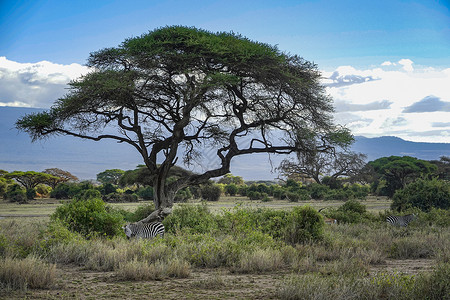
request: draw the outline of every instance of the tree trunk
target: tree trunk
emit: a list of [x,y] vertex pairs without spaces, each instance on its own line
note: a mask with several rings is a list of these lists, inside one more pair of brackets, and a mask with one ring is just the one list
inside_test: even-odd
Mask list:
[[172,209],[176,192],[176,191],[167,190],[166,184],[164,179],[158,178],[154,183],[153,190],[154,188],[154,198],[155,210],[150,215],[143,219],[138,222],[149,223],[157,221],[161,222],[166,217],[172,212]]

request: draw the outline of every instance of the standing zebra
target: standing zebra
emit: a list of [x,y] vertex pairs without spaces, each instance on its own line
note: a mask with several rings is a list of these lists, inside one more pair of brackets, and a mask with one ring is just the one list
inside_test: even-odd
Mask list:
[[141,238],[153,238],[159,234],[162,238],[164,235],[164,225],[160,222],[147,223],[143,223],[137,222],[139,223],[133,223],[123,226],[122,229],[124,229],[126,235],[128,239],[132,237]]
[[396,216],[390,215],[392,216],[387,217],[386,222],[392,224],[390,225],[406,227],[410,222],[414,220],[416,216],[413,214],[408,214],[410,215],[400,216]]

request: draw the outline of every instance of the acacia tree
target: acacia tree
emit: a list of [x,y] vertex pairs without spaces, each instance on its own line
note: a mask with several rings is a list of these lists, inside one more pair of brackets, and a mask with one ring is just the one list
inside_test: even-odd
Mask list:
[[118,184],[120,178],[124,175],[125,171],[118,169],[109,169],[97,174],[97,180],[102,183],[104,184],[108,183],[116,185]]
[[297,176],[307,176],[314,179],[317,183],[322,184],[321,180],[324,176],[328,176],[335,180],[341,176],[351,177],[355,176],[362,170],[365,165],[366,155],[364,154],[352,152],[330,152],[312,151],[310,152],[303,152],[297,153],[297,161],[290,159],[283,160],[278,168],[282,176],[289,178]]
[[46,183],[47,184],[54,189],[59,183],[64,182],[73,181],[75,182],[79,180],[76,176],[72,175],[70,172],[62,170],[58,168],[48,168],[50,169],[45,169],[42,173],[53,175],[54,177],[50,178]]
[[[349,131],[332,123],[332,100],[325,94],[316,65],[297,56],[283,53],[274,46],[252,41],[234,33],[214,33],[190,27],[172,26],[157,29],[137,37],[127,39],[117,47],[104,49],[91,53],[87,65],[91,68],[91,72],[72,82],[68,94],[56,101],[49,111],[24,116],[16,122],[16,127],[29,133],[34,140],[51,135],[69,135],[96,141],[111,139],[131,145],[139,152],[153,180],[155,211],[142,221],[146,222],[163,218],[170,213],[176,191],[186,186],[198,184],[230,172],[230,164],[234,157],[256,153],[273,153],[286,154],[295,151],[308,151],[312,148],[327,151],[335,145],[344,146],[350,141]],[[214,165],[201,173],[182,177],[168,183],[169,172],[181,156],[184,163],[189,164],[201,155],[203,149],[215,149]],[[270,135],[274,129],[280,134]],[[114,126],[118,131],[110,130]]]

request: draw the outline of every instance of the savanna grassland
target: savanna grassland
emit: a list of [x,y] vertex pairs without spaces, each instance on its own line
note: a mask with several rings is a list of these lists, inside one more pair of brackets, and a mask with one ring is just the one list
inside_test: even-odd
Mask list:
[[[417,212],[418,218],[406,228],[389,227],[384,221],[390,202],[385,198],[370,198],[344,206],[342,201],[316,201],[295,203],[282,201],[249,201],[242,197],[223,197],[217,202],[178,204],[171,215],[164,220],[166,237],[149,240],[127,240],[123,234],[107,235],[84,235],[70,231],[64,223],[50,216],[63,204],[54,199],[38,200],[29,204],[0,203],[0,216],[9,216],[0,220],[0,298],[7,299],[327,299],[450,299],[450,212],[445,210],[433,210],[428,213]],[[110,204],[107,211],[122,214],[127,219],[151,209],[147,202]],[[346,222],[330,225],[324,223],[324,217],[340,214],[346,217]],[[321,214],[316,209],[325,208]]]

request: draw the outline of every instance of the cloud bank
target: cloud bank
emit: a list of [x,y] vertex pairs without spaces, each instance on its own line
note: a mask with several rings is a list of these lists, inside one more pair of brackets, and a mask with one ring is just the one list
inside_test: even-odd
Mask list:
[[20,63],[8,60],[6,57],[0,57],[0,106],[30,107],[45,108],[49,108],[53,102],[62,96],[67,92],[67,83],[75,79],[88,72],[88,68],[78,64],[62,65],[44,61],[33,63]]
[[373,137],[391,135],[400,137],[406,140],[421,142],[443,142],[450,143],[450,114],[450,68],[440,69],[423,66],[416,66],[411,59],[402,59],[396,62],[384,61],[379,65],[364,69],[357,69],[351,66],[342,66],[331,72],[323,72],[323,82],[334,101],[336,113],[335,118],[338,123],[345,125],[352,130],[352,134]]
[[[323,82],[334,101],[336,111],[335,116],[336,122],[347,126],[354,135],[360,135],[372,137],[391,135],[400,137],[406,140],[422,142],[445,142],[450,143],[450,125],[449,121],[450,103],[450,68],[440,69],[423,66],[416,66],[412,60],[406,58],[398,61],[385,61],[375,66],[365,69],[357,69],[351,66],[341,66],[330,72],[322,72]],[[11,61],[4,57],[0,57],[0,106],[6,106],[48,108],[59,98],[67,92],[67,83],[89,72],[88,68],[78,64],[62,65],[46,61],[34,63],[20,63]]]

